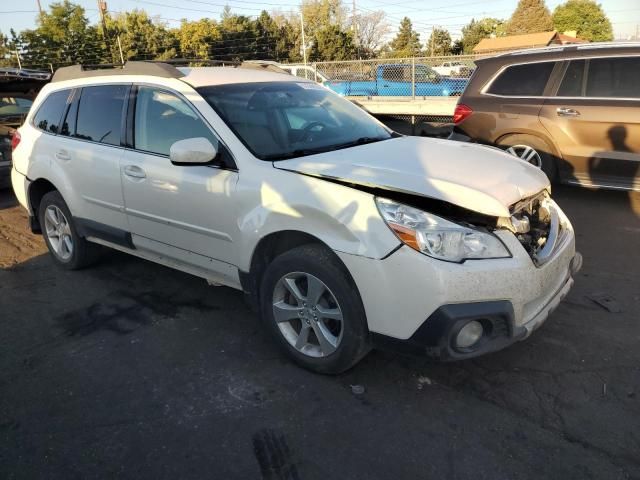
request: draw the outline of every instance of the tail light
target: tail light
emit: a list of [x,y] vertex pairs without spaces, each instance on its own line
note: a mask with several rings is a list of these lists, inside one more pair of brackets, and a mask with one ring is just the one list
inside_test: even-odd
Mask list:
[[457,104],[454,111],[453,120],[454,124],[457,125],[461,123],[473,113],[472,109],[466,105],[462,104]]
[[17,131],[14,131],[12,136],[11,139],[11,147],[12,151],[14,151],[20,143],[21,137],[20,133],[16,130]]

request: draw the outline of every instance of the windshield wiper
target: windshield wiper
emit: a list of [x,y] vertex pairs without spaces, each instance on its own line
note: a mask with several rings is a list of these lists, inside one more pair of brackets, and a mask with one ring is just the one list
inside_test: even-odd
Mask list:
[[393,135],[389,137],[361,137],[355,140],[339,144],[309,149],[297,149],[293,151],[280,154],[273,154],[267,155],[260,157],[264,160],[282,160],[315,154],[324,153],[341,149],[372,143],[393,138]]

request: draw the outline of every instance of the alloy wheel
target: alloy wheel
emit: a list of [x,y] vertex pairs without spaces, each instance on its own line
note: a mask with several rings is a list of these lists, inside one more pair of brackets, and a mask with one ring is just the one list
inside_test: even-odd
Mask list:
[[542,168],[542,158],[538,152],[530,146],[522,145],[517,145],[507,148],[505,151],[539,168]]
[[56,255],[64,261],[68,260],[73,254],[73,240],[71,230],[69,223],[61,209],[54,205],[50,205],[46,208],[44,217],[45,231],[50,244]]
[[311,274],[300,272],[294,272],[285,275],[278,281],[275,287],[273,297],[273,311],[274,319],[280,331],[289,344],[299,352],[310,357],[327,357],[336,351],[342,339],[344,327],[342,311],[335,296],[324,282]]

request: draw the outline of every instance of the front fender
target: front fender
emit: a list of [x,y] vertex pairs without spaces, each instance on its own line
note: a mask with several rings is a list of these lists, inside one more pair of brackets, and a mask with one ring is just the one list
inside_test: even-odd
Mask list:
[[240,251],[244,253],[239,260],[239,268],[249,271],[252,254],[260,240],[270,234],[283,231],[299,231],[314,236],[336,251],[377,259],[385,257],[399,245],[399,241],[380,217],[373,195],[345,186],[321,179],[283,170],[273,169],[272,175],[253,185],[240,185],[239,192],[243,204],[251,207],[240,212],[238,225],[240,233]]

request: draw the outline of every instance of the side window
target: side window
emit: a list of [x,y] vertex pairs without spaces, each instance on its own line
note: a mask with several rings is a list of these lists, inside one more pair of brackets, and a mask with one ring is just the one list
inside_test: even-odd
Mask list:
[[171,145],[177,141],[189,138],[204,137],[210,140],[215,146],[218,142],[213,133],[188,104],[172,93],[148,87],[140,86],[137,91],[134,130],[134,141],[136,149],[169,156]]
[[568,97],[578,97],[582,96],[582,85],[583,83],[585,60],[572,60],[569,64],[557,93],[557,96]]
[[122,114],[124,102],[128,87],[124,85],[103,85],[82,88],[78,107],[75,134],[71,135],[78,138],[116,146],[120,146]]
[[403,66],[391,66],[389,67],[383,67],[382,76],[383,80],[392,81],[403,81]]
[[38,129],[52,133],[58,133],[62,116],[64,112],[69,94],[70,90],[64,90],[51,93],[44,101],[38,110],[34,118],[33,123]]
[[623,58],[602,58],[592,59],[589,61],[586,91],[586,97],[640,98],[640,89],[638,86],[638,78],[640,78],[640,57],[627,57]]
[[541,96],[544,90],[556,62],[541,62],[507,67],[492,83],[488,89],[488,93],[493,94],[507,96]]

